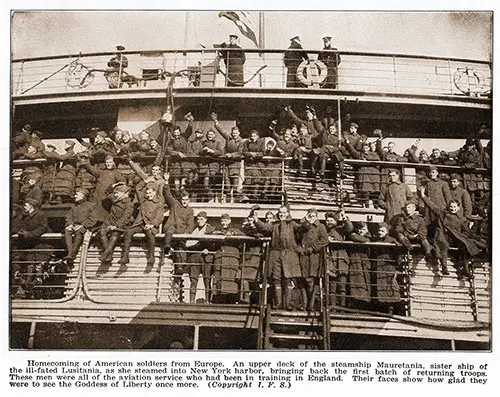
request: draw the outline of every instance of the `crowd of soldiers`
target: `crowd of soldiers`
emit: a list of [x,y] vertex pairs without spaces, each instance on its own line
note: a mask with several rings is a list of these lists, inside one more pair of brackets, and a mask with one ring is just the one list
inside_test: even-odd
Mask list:
[[[137,137],[117,128],[108,133],[100,130],[91,131],[89,141],[80,140],[83,150],[75,154],[75,141],[67,140],[64,154],[58,153],[56,147],[41,142],[41,133],[27,125],[13,137],[13,159],[47,159],[43,169],[34,164],[25,169],[20,181],[12,181],[12,232],[17,234],[16,247],[28,250],[25,256],[16,259],[31,263],[40,244],[39,237],[48,230],[47,219],[40,207],[43,200],[55,203],[75,201],[67,215],[64,234],[67,251],[65,262],[71,267],[87,231],[95,231],[102,246],[98,276],[106,273],[111,265],[115,246],[123,239],[120,266],[126,270],[133,235],[142,231],[146,238],[147,273],[155,264],[154,250],[158,231],[163,227],[166,255],[174,254],[175,275],[187,272],[183,263],[199,263],[186,269],[191,279],[190,301],[194,301],[196,281],[202,273],[206,289],[205,301],[247,301],[259,271],[260,253],[250,251],[244,268],[245,276],[241,276],[238,243],[221,246],[214,251],[195,240],[181,243],[172,240],[177,233],[271,236],[268,266],[276,307],[290,308],[293,289],[301,290],[303,306],[313,309],[321,269],[327,264],[337,305],[358,305],[371,300],[373,284],[378,286],[377,296],[391,296],[392,302],[400,299],[393,282],[396,269],[389,250],[371,250],[361,247],[330,250],[331,261],[325,261],[322,253],[330,242],[349,240],[361,243],[371,241],[368,225],[362,222],[353,226],[343,211],[336,214],[327,213],[324,225],[319,222],[317,211],[312,208],[302,222],[293,222],[287,206],[281,207],[276,215],[272,213],[267,224],[251,213],[241,230],[230,228],[231,220],[227,213],[222,217],[220,227],[211,229],[203,212],[197,214],[196,222],[190,203],[192,196],[201,190],[204,198],[214,200],[213,185],[220,182],[221,168],[225,170],[226,186],[236,201],[260,200],[279,187],[279,167],[263,164],[264,158],[291,158],[299,175],[305,173],[304,162],[309,161],[309,171],[315,179],[324,179],[328,164],[341,180],[345,177],[343,158],[402,162],[406,161],[432,164],[418,181],[417,195],[402,181],[399,168],[380,168],[373,164],[357,166],[356,181],[360,198],[367,200],[374,199],[376,205],[385,210],[385,222],[374,229],[378,241],[400,244],[410,251],[419,243],[429,261],[438,261],[443,275],[450,274],[447,266],[449,246],[458,246],[463,254],[457,264],[459,278],[470,276],[470,259],[489,246],[488,180],[476,173],[452,174],[449,182],[442,179],[435,165],[457,164],[470,169],[491,167],[491,145],[483,148],[479,139],[469,138],[457,152],[433,154],[430,159],[420,158],[417,141],[402,157],[395,153],[392,141],[384,149],[382,131],[375,130],[376,141],[370,142],[358,132],[359,125],[353,121],[339,137],[336,121],[328,108],[324,118],[317,118],[315,108],[307,106],[304,119],[300,119],[289,105],[271,122],[266,136],[253,129],[245,140],[237,125],[227,132],[222,127],[215,112],[210,115],[214,127],[205,132],[193,129],[194,117],[190,112],[185,117],[188,124],[184,132],[179,126],[169,126],[165,142],[159,143],[143,130]],[[374,258],[381,256],[376,279],[371,279],[370,271]],[[471,229],[472,214],[480,214],[483,218]],[[20,270],[18,265],[12,267],[12,277],[17,278]],[[148,157],[154,161],[147,167],[143,159]],[[244,290],[240,297],[236,292],[238,287]],[[170,213],[164,224],[164,216],[167,209]],[[24,284],[29,287],[34,281],[29,279]]]

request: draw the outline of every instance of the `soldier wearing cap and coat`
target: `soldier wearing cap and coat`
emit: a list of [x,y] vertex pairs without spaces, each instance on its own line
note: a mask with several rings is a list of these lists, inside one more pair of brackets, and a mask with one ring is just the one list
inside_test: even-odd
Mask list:
[[458,213],[466,219],[470,219],[472,215],[472,203],[470,195],[468,191],[461,186],[461,177],[456,173],[450,174],[450,182],[451,186],[450,191],[451,199],[458,201],[460,204],[460,209]]
[[219,49],[218,51],[226,67],[227,87],[244,87],[244,79],[243,66],[246,60],[245,53],[237,43],[238,36],[232,33],[229,37],[229,43],[225,42],[219,45],[215,45],[214,47]]
[[340,55],[336,52],[337,48],[332,47],[331,41],[332,37],[326,34],[323,38],[324,46],[323,50],[318,54],[318,60],[324,63],[327,68],[327,76],[325,81],[322,86],[322,88],[333,89],[337,88],[338,80],[338,72],[337,74],[338,66],[341,61]]
[[[290,306],[291,296],[293,285],[291,280],[300,278],[302,275],[299,258],[299,247],[296,240],[295,233],[300,226],[291,216],[287,206],[281,206],[278,212],[277,220],[272,223],[264,223],[254,216],[254,224],[256,229],[271,237],[268,265],[270,268],[270,279],[275,291],[275,301],[274,307],[288,309]],[[285,290],[283,295],[282,285]]]
[[77,188],[75,191],[75,204],[70,208],[66,217],[65,224],[64,236],[68,254],[65,258],[69,264],[72,264],[76,257],[84,238],[85,233],[95,225],[95,221],[93,214],[94,204],[87,200],[89,193],[87,189],[81,188]]
[[284,54],[284,64],[287,69],[287,77],[286,86],[291,88],[296,87],[301,87],[302,85],[298,79],[297,74],[297,70],[302,61],[309,59],[306,51],[304,51],[301,45],[299,36],[295,36],[289,40],[291,41],[290,45]]
[[408,186],[400,180],[400,171],[395,169],[389,169],[389,182],[386,186],[382,187],[378,200],[379,207],[386,210],[385,216],[384,220],[392,226],[394,216],[402,213],[402,209],[407,200],[413,198],[413,194]]
[[147,242],[147,263],[146,274],[152,269],[154,262],[155,236],[158,232],[164,216],[164,204],[163,197],[158,197],[157,188],[153,183],[148,183],[143,190],[138,191],[138,198],[140,205],[139,212],[131,226],[125,229],[123,246],[120,264],[125,266],[129,261],[129,253],[133,235],[139,232],[144,232]]
[[[12,284],[23,284],[26,289],[31,289],[34,283],[36,264],[39,262],[48,260],[51,254],[43,251],[42,248],[47,248],[47,246],[41,243],[39,238],[49,230],[47,222],[47,217],[44,212],[40,210],[41,201],[31,198],[24,199],[24,212],[14,219],[11,225],[11,232],[19,237],[14,241],[13,248],[17,250],[29,250],[24,252],[17,252],[12,255],[12,265],[11,269],[12,273]],[[17,291],[18,297],[24,297],[24,290],[21,285],[18,285]],[[26,277],[21,275],[26,273]]]
[[313,310],[315,299],[319,285],[319,280],[322,276],[324,261],[325,249],[329,242],[326,228],[319,220],[317,210],[313,208],[308,210],[305,218],[301,224],[299,231],[300,239],[300,244],[299,248],[300,254],[300,261],[302,276],[305,280],[307,285],[307,310]]
[[[215,290],[215,294],[219,295],[218,299],[230,303],[235,303],[239,299],[237,296],[240,278],[240,249],[241,241],[224,240],[221,244],[213,243],[217,245],[214,260],[213,270]],[[227,214],[222,214],[219,226],[209,234],[227,236],[225,237],[245,235],[238,229],[231,227],[231,217]]]
[[98,274],[100,274],[111,263],[114,249],[118,240],[122,234],[130,224],[133,217],[133,212],[134,210],[132,202],[129,196],[129,188],[121,182],[113,186],[113,200],[109,215],[104,221],[99,231],[102,247],[104,250],[101,255],[100,259],[104,266],[98,269]]
[[[190,239],[184,242],[184,249],[191,252],[178,252],[178,258],[182,263],[189,264],[184,267],[184,272],[189,274],[190,280],[190,303],[195,303],[198,280],[201,273],[203,277],[205,292],[205,299],[206,303],[210,303],[212,294],[211,283],[214,255],[208,252],[210,245],[209,241]],[[214,232],[215,228],[207,222],[207,212],[201,211],[197,214],[196,221],[197,225],[193,226],[191,230],[184,232],[197,236],[211,234]]]
[[[346,293],[347,279],[349,271],[350,259],[346,249],[342,248],[335,248],[331,247],[328,249],[327,262],[327,271],[330,278],[330,291],[329,302],[331,305],[346,306]],[[335,214],[330,212],[325,213],[325,222],[329,243],[342,241],[353,232],[354,226],[343,210]]]
[[24,179],[25,182],[21,188],[20,191],[23,200],[30,199],[36,200],[41,205],[43,197],[43,192],[40,183],[41,185],[42,174],[37,170],[28,174]]
[[404,212],[396,217],[394,222],[393,231],[398,241],[404,245],[407,249],[412,250],[412,243],[417,243],[421,245],[424,250],[425,254],[428,258],[431,256],[431,246],[427,238],[427,229],[425,221],[416,210],[417,206],[417,202],[414,198],[407,200],[404,206]]
[[124,183],[125,179],[121,172],[116,169],[116,165],[113,157],[108,155],[105,159],[105,169],[101,170],[89,164],[83,164],[83,167],[87,169],[93,176],[97,178],[97,181],[94,193],[93,200],[96,205],[96,211],[95,216],[97,220],[103,222],[109,214],[108,211],[110,203],[108,195],[113,184],[120,183],[120,182]]
[[[386,309],[392,314],[394,304],[400,302],[401,298],[400,289],[397,279],[398,271],[396,257],[393,247],[378,246],[371,249],[372,267],[374,279],[375,294],[378,304],[382,306],[381,309]],[[398,241],[389,235],[389,227],[384,221],[378,225],[377,235],[371,240],[374,242],[398,245]]]
[[43,175],[42,190],[44,194],[48,196],[53,194],[55,179],[55,177],[60,160],[60,154],[56,151],[57,147],[51,144],[47,144],[46,148],[44,153],[47,161],[43,170]]
[[[429,169],[429,175],[430,179],[426,185],[426,189],[427,195],[432,202],[440,208],[445,210],[451,198],[449,184],[445,181],[439,178],[439,172],[435,166],[431,166]],[[426,206],[425,215],[425,219],[428,225],[429,224],[435,221],[438,217]]]
[[460,206],[458,202],[451,200],[446,209],[442,209],[426,196],[426,191],[425,187],[421,186],[419,192],[426,206],[430,208],[438,217],[436,232],[434,238],[434,244],[436,255],[440,259],[443,275],[449,274],[447,267],[448,251],[451,244],[458,246],[459,250],[457,257],[459,276],[470,276],[469,269],[469,264],[470,258],[479,254],[481,250],[476,241],[472,240],[472,234],[467,220],[458,214],[458,210]]
[[70,140],[65,141],[66,146],[64,155],[58,156],[62,163],[56,173],[54,183],[53,195],[56,197],[56,201],[60,202],[64,201],[63,198],[66,199],[70,198],[73,194],[76,181],[75,154],[74,150],[75,142]]

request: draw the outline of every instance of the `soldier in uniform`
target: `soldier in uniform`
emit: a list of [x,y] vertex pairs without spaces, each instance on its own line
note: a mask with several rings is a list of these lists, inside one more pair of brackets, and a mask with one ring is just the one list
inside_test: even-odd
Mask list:
[[93,213],[94,203],[87,201],[89,194],[88,190],[83,188],[76,188],[74,195],[75,204],[70,209],[66,217],[64,235],[67,252],[67,256],[64,258],[70,266],[72,265],[77,255],[84,238],[85,233],[95,225],[95,220],[93,217]]
[[290,39],[291,43],[284,55],[284,64],[287,69],[287,77],[286,86],[291,88],[296,87],[301,87],[302,85],[297,77],[297,69],[300,64],[305,60],[307,61],[309,59],[307,53],[303,49],[301,45],[299,36],[295,36]]
[[113,252],[119,238],[130,224],[133,216],[133,205],[129,195],[129,187],[122,183],[115,184],[113,188],[113,200],[109,215],[100,228],[100,238],[103,250],[100,259],[102,263],[101,267],[98,270],[97,276],[100,276],[107,271],[113,258]]
[[[215,294],[219,303],[235,303],[239,300],[238,293],[238,289],[240,282],[240,249],[241,241],[236,241],[225,240],[217,246],[214,260],[213,277],[214,275]],[[234,236],[243,235],[243,232],[238,229],[231,227],[231,219],[229,214],[221,214],[220,222],[220,226],[210,234],[226,236]]]
[[107,155],[105,158],[105,169],[101,170],[88,163],[81,164],[85,169],[97,179],[97,181],[94,193],[93,200],[96,206],[95,213],[95,217],[97,221],[104,221],[108,214],[112,199],[109,198],[108,195],[112,186],[118,183],[125,183],[125,179],[121,172],[116,169],[116,165],[113,156]]
[[[366,309],[371,300],[371,276],[370,278],[371,264],[369,258],[370,248],[361,246],[363,244],[359,244],[348,249],[350,259],[349,276],[349,293],[351,304],[354,308]],[[370,242],[371,238],[366,222],[359,222],[355,227],[355,231],[349,235],[349,240],[360,243]]]
[[23,298],[30,294],[34,284],[36,263],[40,261],[47,260],[47,254],[43,252],[38,253],[36,249],[41,247],[39,239],[44,233],[48,231],[47,217],[44,212],[39,209],[41,202],[32,198],[25,198],[23,207],[24,212],[12,222],[12,233],[17,234],[18,238],[13,245],[16,250],[29,250],[26,252],[18,252],[12,256],[12,262],[11,275],[12,285],[19,283],[14,293],[16,298]]
[[378,200],[378,206],[381,208],[386,210],[385,217],[385,221],[391,226],[395,215],[401,214],[403,207],[407,200],[408,200],[414,197],[408,186],[400,180],[400,172],[396,169],[390,169],[388,174],[389,176],[389,182],[386,186],[382,187]]
[[60,203],[66,201],[73,196],[76,179],[76,159],[74,150],[75,142],[70,140],[65,141],[65,154],[58,156],[62,163],[56,173],[54,183],[54,189],[53,193],[55,197],[55,202]]
[[221,127],[215,112],[212,112],[210,116],[214,123],[214,126],[221,135],[222,135],[226,142],[225,153],[224,157],[232,160],[232,162],[226,165],[227,175],[226,179],[228,188],[229,188],[231,197],[234,199],[235,195],[238,199],[241,193],[240,183],[242,163],[244,148],[244,140],[240,135],[240,129],[236,126],[232,127],[230,133],[228,133]]
[[[211,284],[212,270],[214,257],[208,250],[209,246],[208,242],[194,239],[185,240],[185,249],[189,251],[189,254],[183,253],[185,258],[184,262],[188,264],[187,272],[190,279],[190,303],[195,303],[198,280],[201,273],[203,277],[205,292],[205,302],[210,304],[212,293]],[[211,234],[216,229],[207,222],[207,212],[201,211],[197,214],[196,221],[196,226],[189,233],[195,236]]]
[[460,205],[459,215],[460,215],[469,220],[471,219],[472,213],[472,203],[470,195],[468,191],[461,186],[461,180],[460,176],[456,173],[452,173],[450,176],[450,186],[451,184],[450,193],[451,199],[456,200]]
[[252,129],[249,139],[244,142],[243,147],[243,154],[245,158],[245,172],[244,191],[245,195],[241,200],[248,201],[252,199],[257,199],[260,195],[260,187],[263,183],[263,177],[265,165],[262,161],[262,157],[264,156],[266,150],[265,145],[265,139],[259,137],[259,132]]
[[23,200],[30,199],[35,199],[38,203],[42,204],[43,193],[42,189],[40,185],[42,176],[38,171],[34,171],[25,176],[25,182],[20,190],[21,196]]
[[341,61],[340,55],[336,52],[337,48],[332,47],[332,38],[330,35],[326,35],[322,38],[324,45],[323,51],[319,52],[318,56],[318,60],[324,63],[327,68],[327,76],[322,88],[333,89],[337,88],[338,80],[338,66]]
[[418,190],[424,202],[438,217],[437,227],[434,239],[434,243],[436,255],[440,259],[443,274],[449,274],[447,268],[448,252],[450,245],[454,245],[458,247],[459,251],[457,255],[457,273],[460,278],[464,276],[469,277],[470,273],[469,267],[471,257],[478,255],[481,251],[477,244],[472,238],[468,223],[466,219],[458,214],[460,205],[457,201],[451,200],[448,205],[447,209],[442,209],[426,196],[426,190],[423,186]]
[[[183,190],[179,201],[171,194],[169,183],[169,174],[167,171],[164,175],[165,180],[164,195],[166,203],[168,204],[170,213],[165,224],[165,254],[170,254],[171,249],[172,237],[174,233],[191,233],[194,228],[194,214],[193,209],[189,206],[190,198],[189,193]],[[182,274],[182,266],[176,264],[174,271],[176,275]],[[185,257],[174,259],[174,263],[186,262]],[[179,242],[179,247],[176,253],[181,252],[184,247]]]
[[139,232],[144,232],[147,243],[147,250],[146,254],[147,260],[147,265],[145,273],[149,273],[154,265],[155,257],[154,258],[155,241],[155,237],[163,220],[164,212],[164,203],[161,197],[158,197],[155,184],[147,184],[144,191],[138,191],[138,197],[140,205],[138,214],[131,226],[125,229],[123,247],[120,262],[121,265],[127,265],[129,262],[129,253],[133,235]]
[[[322,180],[325,180],[325,175],[327,160],[330,159],[333,165],[337,165],[339,169],[340,178],[344,178],[343,156],[341,151],[339,138],[338,136],[336,124],[330,124],[328,131],[321,127],[321,132],[318,138],[317,147],[320,149],[317,158],[320,162],[320,171],[319,175]],[[315,163],[316,159],[313,160]]]
[[224,144],[215,138],[216,134],[212,129],[206,132],[206,139],[202,143],[202,148],[199,154],[206,159],[204,161],[199,167],[199,174],[203,176],[203,185],[205,193],[209,201],[215,201],[216,195],[212,190],[212,186],[217,186],[219,181],[217,180],[220,175],[220,165],[217,159],[220,156],[224,153]]
[[[397,280],[398,269],[393,247],[376,247],[371,249],[372,265],[374,272],[374,284],[376,292],[375,294],[379,309],[392,315],[394,310],[394,306],[401,301],[400,287]],[[397,244],[397,242],[393,237],[389,236],[389,227],[384,221],[378,225],[377,236],[371,241],[382,243]]]
[[[370,199],[376,200],[380,192],[380,172],[377,166],[370,165],[370,166],[355,167],[357,187],[357,196],[362,203],[366,205]],[[380,159],[378,153],[370,150],[370,145],[366,142],[362,143],[362,151],[356,151],[351,144],[346,142],[346,146],[352,158],[370,161],[379,161]]]
[[215,45],[214,47],[219,49],[218,51],[222,58],[226,67],[227,87],[244,87],[244,79],[243,66],[246,60],[245,53],[237,43],[238,36],[232,33],[229,37],[229,43],[225,42],[219,45]]
[[409,251],[413,251],[412,243],[420,244],[424,250],[425,255],[429,260],[431,257],[431,246],[427,238],[427,229],[425,221],[416,210],[417,202],[415,199],[408,199],[404,206],[404,212],[396,217],[393,228],[394,233],[398,241],[404,245]]
[[[171,138],[166,148],[166,152],[170,157],[169,170],[170,168],[170,175],[173,180],[175,188],[178,191],[186,186],[186,183],[188,175],[191,170],[191,162],[182,159],[190,155],[190,148],[186,137],[183,135],[179,126],[175,126],[173,129]],[[189,132],[193,129],[189,128]]]
[[[431,166],[429,169],[429,178],[431,179],[427,182],[426,189],[427,195],[431,201],[432,200],[435,205],[444,210],[447,206],[451,198],[450,190],[448,183],[444,181],[439,178],[439,172],[435,166]],[[428,225],[434,222],[438,217],[431,211],[429,207],[426,207],[425,215],[425,219]]]
[[[264,223],[254,216],[256,229],[271,237],[270,250],[268,264],[270,268],[270,279],[275,291],[275,301],[273,307],[290,309],[291,296],[293,285],[292,281],[302,277],[299,258],[299,247],[296,241],[295,234],[300,225],[293,220],[287,206],[280,206],[278,213],[278,220],[273,223]],[[284,286],[284,295],[282,288]]]
[[[328,251],[327,260],[327,271],[330,278],[330,289],[329,304],[344,307],[346,306],[346,294],[347,280],[350,263],[350,259],[346,250],[342,248],[335,248],[331,247]],[[348,218],[343,210],[336,214],[329,212],[325,213],[325,224],[328,236],[328,240],[330,243],[342,241],[353,232],[354,228],[353,224]]]
[[300,256],[300,263],[302,272],[302,276],[306,282],[307,303],[306,310],[314,310],[314,305],[319,286],[319,280],[322,276],[324,257],[324,250],[329,242],[326,228],[319,220],[317,210],[312,208],[307,211],[306,216],[300,227],[301,241],[299,248]]

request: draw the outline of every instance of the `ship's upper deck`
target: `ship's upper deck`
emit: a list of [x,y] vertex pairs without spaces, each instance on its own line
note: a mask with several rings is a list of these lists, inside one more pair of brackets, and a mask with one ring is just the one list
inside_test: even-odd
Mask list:
[[[15,106],[31,104],[94,101],[139,100],[153,102],[164,101],[166,89],[170,86],[178,98],[209,100],[216,98],[228,98],[236,101],[252,99],[288,100],[295,97],[304,100],[322,99],[329,100],[354,100],[359,102],[434,105],[479,109],[491,109],[492,62],[477,60],[381,53],[347,52],[331,52],[341,60],[337,70],[338,83],[336,88],[324,88],[326,69],[323,64],[317,62],[318,50],[306,50],[310,59],[297,68],[301,83],[299,88],[286,87],[287,70],[283,62],[284,50],[244,50],[246,58],[243,69],[245,85],[241,87],[228,87],[226,68],[216,49],[186,50],[129,51],[118,53],[128,59],[127,67],[116,69],[114,77],[107,63],[116,53],[93,53],[34,58],[16,59],[12,61],[12,99]],[[113,89],[110,82],[113,78],[120,81]]]

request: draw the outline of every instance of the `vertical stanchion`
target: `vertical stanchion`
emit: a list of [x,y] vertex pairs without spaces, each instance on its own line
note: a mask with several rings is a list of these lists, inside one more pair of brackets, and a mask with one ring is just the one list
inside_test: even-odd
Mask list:
[[34,344],[36,328],[36,323],[34,320],[32,323],[31,321],[30,328],[28,342],[28,349],[34,349]]

